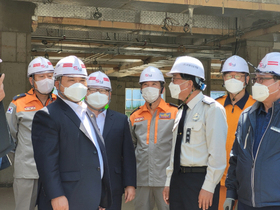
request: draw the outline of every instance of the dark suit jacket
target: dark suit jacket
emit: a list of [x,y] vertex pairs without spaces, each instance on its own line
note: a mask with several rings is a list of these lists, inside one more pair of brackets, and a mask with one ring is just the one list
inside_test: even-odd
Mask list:
[[100,137],[96,134],[102,154],[104,163],[104,175],[102,181],[100,175],[100,167],[99,160],[96,148],[92,142],[83,124],[73,110],[62,100],[59,97],[56,101],[36,113],[33,120],[32,131],[32,139],[34,151],[34,156],[39,174],[39,188],[38,203],[39,209],[47,210],[51,209],[51,199],[65,195],[69,201],[70,210],[92,209],[96,210],[98,206],[107,207],[111,205],[111,195],[109,179],[108,166],[105,148]]
[[126,186],[132,186],[136,187],[136,165],[135,152],[130,132],[127,116],[118,112],[108,109],[106,115],[103,133],[103,137],[105,141],[105,145],[107,153],[108,161],[109,165],[111,182],[112,192],[113,195],[122,195]]

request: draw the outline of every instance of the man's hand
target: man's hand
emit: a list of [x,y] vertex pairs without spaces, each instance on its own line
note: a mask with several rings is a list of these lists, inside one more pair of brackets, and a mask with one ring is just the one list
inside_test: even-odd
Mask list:
[[210,192],[203,189],[202,188],[199,194],[198,200],[199,208],[202,208],[203,210],[207,210],[208,208],[212,206],[213,197],[213,193]]
[[226,198],[226,199],[223,205],[224,210],[233,210],[233,205],[234,207],[235,200],[231,198]]
[[4,87],[3,80],[4,82],[5,74],[1,74],[3,75],[0,77],[0,101],[2,101],[5,96]]
[[125,203],[126,203],[133,200],[135,197],[135,187],[133,186],[127,186],[125,189]]
[[53,210],[69,210],[69,206],[67,198],[65,196],[61,196],[56,198],[55,198],[51,200],[51,203]]
[[165,202],[165,203],[169,205],[169,195],[170,187],[165,187],[163,191],[163,198]]

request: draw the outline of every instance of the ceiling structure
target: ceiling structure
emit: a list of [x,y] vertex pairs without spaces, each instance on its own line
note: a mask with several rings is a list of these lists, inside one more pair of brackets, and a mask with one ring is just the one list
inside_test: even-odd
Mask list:
[[60,59],[68,55],[76,55],[84,61],[90,73],[97,70],[102,70],[110,76],[120,77],[139,74],[148,64],[157,67],[164,72],[169,71],[176,57],[182,55],[190,55],[199,58],[208,58],[212,59],[213,68],[218,68],[221,60],[230,56],[238,50],[239,43],[244,40],[262,40],[276,42],[275,46],[280,48],[280,0],[275,0],[21,0],[36,3],[37,7],[33,16],[32,35],[32,56],[46,56],[54,65]]

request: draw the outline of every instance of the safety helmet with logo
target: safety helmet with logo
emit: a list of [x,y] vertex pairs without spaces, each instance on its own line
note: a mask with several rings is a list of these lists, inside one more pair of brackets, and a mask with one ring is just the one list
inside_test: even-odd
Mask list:
[[86,68],[84,64],[80,59],[75,56],[71,55],[72,56],[68,56],[60,60],[57,64],[54,71],[54,77],[57,78],[61,76],[87,77],[87,72]]
[[144,82],[153,81],[157,81],[165,83],[164,77],[162,73],[158,68],[152,66],[148,66],[150,67],[145,68],[142,72],[140,76],[139,83],[140,84]]
[[199,86],[201,90],[205,90],[206,86],[203,81],[205,80],[204,68],[202,63],[196,58],[189,56],[179,56],[175,61],[170,71],[171,72],[166,73],[167,76],[172,77],[172,75],[176,73],[183,74],[191,75],[195,77],[195,81]]
[[278,52],[267,53],[266,55],[261,61],[258,66],[256,72],[259,73],[269,73],[274,74],[278,76],[280,76],[280,53]]
[[189,56],[179,56],[175,61],[171,69],[172,70],[165,75],[172,77],[173,74],[175,73],[179,73],[191,75],[198,77],[204,80],[205,80],[204,69],[203,64],[197,59],[193,57]]
[[242,57],[235,55],[234,55],[230,57],[224,62],[221,73],[230,72],[237,72],[248,73],[249,75],[249,68],[247,63]]
[[37,57],[30,62],[28,66],[28,71],[27,76],[29,77],[33,75],[34,74],[41,73],[54,72],[54,68],[51,62],[47,59],[43,57]]
[[88,87],[92,86],[101,87],[106,89],[110,89],[110,91],[112,90],[110,80],[108,76],[104,73],[100,71],[96,71],[98,72],[95,72],[89,75],[87,79],[87,85]]

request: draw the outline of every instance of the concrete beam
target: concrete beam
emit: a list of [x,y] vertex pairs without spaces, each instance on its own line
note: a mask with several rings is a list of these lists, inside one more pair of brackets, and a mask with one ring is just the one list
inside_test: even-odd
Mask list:
[[244,10],[262,11],[279,12],[280,10],[280,5],[278,4],[271,4],[263,3],[249,2],[233,0],[211,0],[207,1],[201,0],[151,0],[137,0],[135,1],[142,2],[156,3],[173,4],[177,4],[193,6],[199,7],[197,6],[210,7],[226,8]]
[[[78,26],[97,28],[103,28],[123,30],[144,31],[150,31],[165,32],[161,27],[163,26],[161,25],[143,24],[137,23],[123,22],[105,21],[97,20],[81,19],[75,18],[53,17],[47,17],[39,16],[38,19],[38,24],[54,24]],[[226,32],[222,29],[204,28],[194,28],[196,27],[192,28],[192,32],[193,34],[216,35],[222,35]],[[185,33],[182,26],[174,26],[173,25],[172,30],[168,31],[168,33],[174,33],[185,34]],[[233,32],[233,30],[229,30],[228,33]]]
[[152,57],[148,58],[139,62],[136,62],[123,65],[120,68],[119,66],[119,70],[126,70],[136,67],[140,67],[140,66],[148,64],[159,61],[160,60],[165,60],[168,58],[164,57]]
[[[117,59],[136,60],[138,59],[140,60],[144,60],[148,58],[150,56],[133,55],[114,55],[109,54],[102,56],[102,59],[106,59],[110,60]],[[63,52],[59,54],[56,52],[47,52],[50,58],[51,57],[61,57],[61,58],[75,54],[77,57],[85,57],[86,53],[65,53]],[[34,56],[40,56],[44,57],[46,52],[32,52],[31,55]],[[98,60],[99,58],[97,57],[96,59]]]
[[[252,38],[258,37],[264,35],[270,34],[272,33],[276,33],[280,31],[280,24],[267,28],[259,29],[248,32],[244,34],[238,38],[239,42],[241,40],[246,40]],[[236,37],[234,36],[233,36],[229,38],[224,40],[221,40],[219,43],[220,46],[227,45],[236,41]],[[214,47],[215,43],[208,43],[207,45],[213,45]]]

